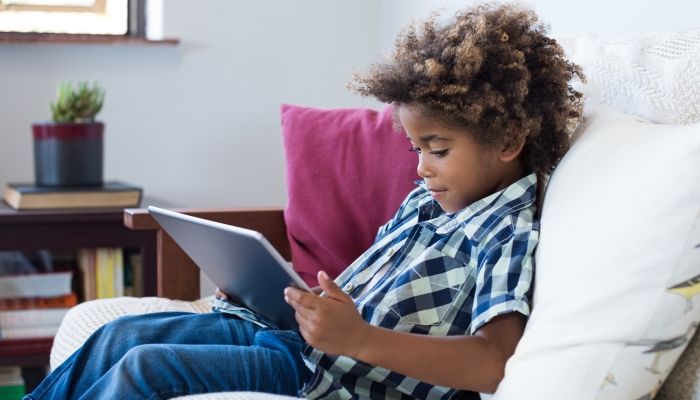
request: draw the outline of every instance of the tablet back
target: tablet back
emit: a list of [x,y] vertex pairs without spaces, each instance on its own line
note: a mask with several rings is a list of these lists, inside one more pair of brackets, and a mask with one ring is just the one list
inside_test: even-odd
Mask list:
[[264,237],[258,232],[185,215],[151,206],[147,210],[169,235],[173,238],[208,277],[224,292],[234,297],[246,307],[283,329],[299,330],[294,315],[294,309],[285,302],[283,290],[290,285],[304,290],[311,291],[308,287]]

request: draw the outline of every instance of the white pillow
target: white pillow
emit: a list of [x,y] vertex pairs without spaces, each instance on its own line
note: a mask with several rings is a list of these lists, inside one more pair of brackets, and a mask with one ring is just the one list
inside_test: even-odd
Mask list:
[[[700,274],[700,124],[683,126],[656,125],[606,109],[589,99],[584,115],[586,119],[574,134],[574,143],[551,177],[544,200],[540,241],[536,253],[535,289],[533,311],[522,339],[506,368],[506,374],[493,399],[636,399],[656,392],[692,336],[700,314],[700,283],[687,282]],[[677,285],[689,287],[672,289]]]

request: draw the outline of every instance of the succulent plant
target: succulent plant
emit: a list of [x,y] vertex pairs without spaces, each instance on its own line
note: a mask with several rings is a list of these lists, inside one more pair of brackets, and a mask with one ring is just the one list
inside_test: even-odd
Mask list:
[[98,85],[96,80],[90,89],[87,81],[78,82],[76,90],[73,90],[73,86],[70,80],[59,82],[56,101],[50,104],[54,122],[59,123],[73,123],[93,122],[97,113],[101,110],[104,101],[105,93]]

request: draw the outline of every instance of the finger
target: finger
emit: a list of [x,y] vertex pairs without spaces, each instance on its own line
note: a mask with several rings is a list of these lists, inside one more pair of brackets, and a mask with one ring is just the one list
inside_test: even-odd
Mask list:
[[323,270],[318,273],[318,278],[319,284],[329,298],[342,301],[348,303],[354,303],[349,295],[341,290],[335,283]]
[[315,309],[318,303],[317,302],[320,298],[316,295],[311,293],[305,292],[298,289],[291,287],[287,287],[284,292],[285,296],[295,301],[303,306],[307,308]]
[[299,330],[303,337],[308,341],[311,337],[310,331],[312,330],[313,325],[311,321],[306,317],[296,312],[295,318],[299,326]]
[[308,316],[304,315],[300,312],[296,312],[295,315],[295,319],[300,326],[300,327],[304,327],[305,330],[309,327],[310,323]]
[[303,316],[308,319],[309,318],[314,314],[314,310],[305,307],[294,300],[289,298],[285,298],[290,305],[294,308],[297,314],[301,314]]
[[228,296],[217,287],[215,291],[215,297],[218,299],[224,300],[228,300]]
[[300,325],[300,333],[304,339],[305,341],[309,342],[311,338],[309,332]]

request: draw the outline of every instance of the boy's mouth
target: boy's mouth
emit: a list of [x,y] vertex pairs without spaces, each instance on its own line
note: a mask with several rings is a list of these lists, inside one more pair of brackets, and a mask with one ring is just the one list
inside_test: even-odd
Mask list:
[[440,197],[445,194],[447,190],[445,189],[440,190],[431,188],[428,188],[428,189],[430,193],[433,198],[437,198]]

